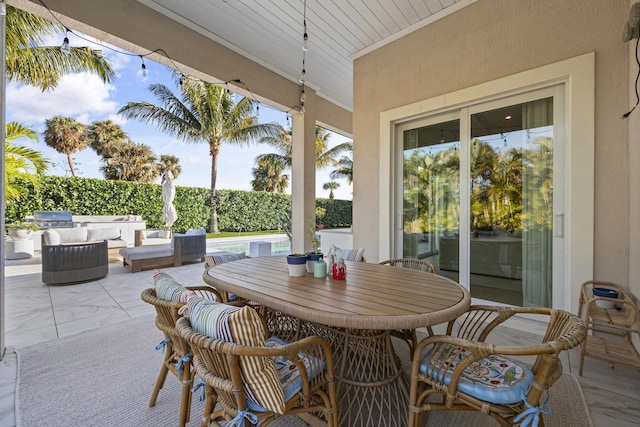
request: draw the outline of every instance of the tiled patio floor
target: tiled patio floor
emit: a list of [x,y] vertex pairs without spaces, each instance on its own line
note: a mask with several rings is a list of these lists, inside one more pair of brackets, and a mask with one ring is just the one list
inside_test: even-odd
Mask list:
[[[7,333],[6,347],[17,349],[60,337],[153,313],[153,308],[140,300],[140,292],[153,285],[153,270],[130,274],[130,269],[118,262],[110,263],[108,276],[100,280],[72,286],[48,286],[41,282],[41,269],[39,256],[32,259],[6,262],[6,286],[5,317]],[[586,359],[584,376],[580,378],[596,427],[628,427],[640,425],[640,372],[620,366],[610,369],[607,363],[591,359]],[[0,365],[0,427],[10,427],[15,425],[14,407],[16,363],[15,354],[9,352]],[[194,263],[166,270],[185,285],[202,283],[203,263]],[[574,349],[564,358],[565,372],[577,373],[580,353]],[[504,341],[509,342],[513,337],[505,336]]]

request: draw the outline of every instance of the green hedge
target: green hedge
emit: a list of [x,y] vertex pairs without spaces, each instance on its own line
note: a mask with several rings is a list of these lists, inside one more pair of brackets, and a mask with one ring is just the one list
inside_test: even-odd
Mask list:
[[[30,189],[28,196],[6,208],[6,223],[18,221],[38,210],[69,210],[75,215],[141,215],[145,220],[148,228],[160,228],[164,226],[162,211],[162,188],[160,184],[152,184],[84,178],[69,178],[53,176],[45,176],[37,189],[27,183],[23,185]],[[257,231],[278,229],[278,213],[284,212],[290,213],[291,205],[290,196],[275,193],[229,190],[217,190],[219,227],[221,231]],[[177,186],[174,203],[179,217],[172,228],[179,233],[190,228],[208,227],[210,218],[209,197],[210,189]],[[351,201],[322,199],[316,199],[317,206],[323,208],[326,213],[317,222],[327,228],[350,226],[352,222]]]

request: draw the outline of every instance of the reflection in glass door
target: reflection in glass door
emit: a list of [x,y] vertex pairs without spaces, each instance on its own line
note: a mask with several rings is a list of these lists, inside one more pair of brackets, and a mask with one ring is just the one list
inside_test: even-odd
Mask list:
[[519,306],[551,306],[553,189],[553,98],[547,98],[471,115],[470,166],[471,176],[470,203],[470,284],[472,297]]
[[460,188],[459,119],[404,131],[403,139],[403,163],[404,177],[403,200],[403,238],[402,257],[426,259],[439,269],[446,268],[453,272],[451,276],[454,280],[458,280],[459,252],[457,248],[460,222]]
[[[554,193],[553,159],[554,155],[553,97],[492,109],[476,107],[460,109],[471,131],[466,135],[459,119],[432,124],[402,126],[403,172],[402,203],[402,257],[423,258],[434,264],[440,273],[469,287],[472,297],[517,306],[552,306],[552,228]],[[461,212],[461,194],[468,195],[468,212]],[[469,181],[461,184],[461,176],[469,176]],[[461,229],[464,233],[461,245]]]

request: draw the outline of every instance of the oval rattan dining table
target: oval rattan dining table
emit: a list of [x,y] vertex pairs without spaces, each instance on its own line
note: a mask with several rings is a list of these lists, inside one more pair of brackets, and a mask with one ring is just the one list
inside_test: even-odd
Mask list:
[[209,285],[304,322],[304,333],[320,335],[329,341],[335,354],[340,426],[405,426],[407,421],[408,386],[391,340],[391,330],[420,328],[446,322],[456,318],[470,307],[470,295],[461,285],[439,275],[415,270],[361,262],[346,262],[347,275],[345,280],[334,280],[329,277],[316,279],[311,272],[301,277],[292,277],[287,274],[286,256],[248,258],[211,267],[203,275],[203,280]]

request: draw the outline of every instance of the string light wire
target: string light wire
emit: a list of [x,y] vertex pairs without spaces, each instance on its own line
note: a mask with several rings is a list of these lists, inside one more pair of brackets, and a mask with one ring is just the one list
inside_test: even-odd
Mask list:
[[[63,43],[68,45],[69,40],[67,36],[69,33],[82,40],[102,47],[115,53],[127,56],[136,56],[140,58],[142,63],[141,68],[143,77],[147,76],[148,70],[144,62],[144,58],[154,54],[161,54],[169,61],[180,76],[178,79],[180,86],[189,75],[183,73],[171,57],[164,49],[160,48],[155,49],[142,54],[131,53],[96,40],[92,40],[79,34],[68,28],[46,4],[43,0],[37,0],[42,5],[58,24],[65,29],[65,37]],[[258,116],[260,102],[255,95],[244,82],[239,79],[236,78],[225,81],[211,82],[220,86],[225,86],[227,90],[227,94],[233,93],[228,85],[232,84],[237,85],[249,93],[249,98],[256,102],[256,113]],[[304,102],[300,105],[294,105],[285,111],[288,120],[289,113],[293,111],[304,112]],[[302,85],[301,99],[304,94],[304,77],[305,73],[304,64],[304,51],[303,54],[303,65],[301,81]],[[276,111],[282,111],[266,104],[262,104]],[[305,32],[304,36],[308,37],[306,33],[306,17],[304,17]],[[306,0],[305,1],[305,13],[306,15]]]

